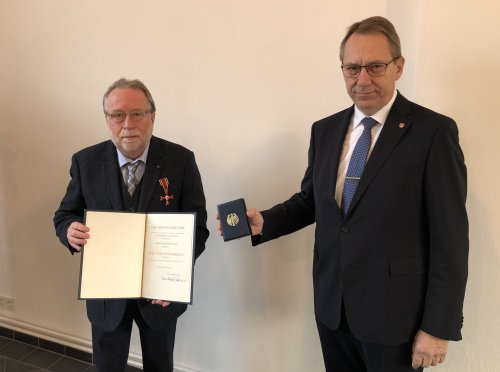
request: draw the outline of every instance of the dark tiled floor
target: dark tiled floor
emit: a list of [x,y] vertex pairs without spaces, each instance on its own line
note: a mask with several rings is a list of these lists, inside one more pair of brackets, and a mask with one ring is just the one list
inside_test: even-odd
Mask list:
[[31,345],[15,340],[3,337],[0,337],[0,372],[30,372],[41,371],[64,372],[75,372],[92,371],[91,364],[56,353]]
[[[54,352],[34,345],[19,341],[15,339],[0,336],[0,372],[37,372],[41,371],[60,372],[96,372],[95,367],[89,362],[84,361],[89,358],[87,354],[74,349],[65,350],[65,354]],[[129,366],[125,372],[141,371],[139,369]],[[74,354],[75,358],[68,356]],[[54,350],[53,345],[49,349]],[[57,346],[64,347],[60,345],[54,344]]]

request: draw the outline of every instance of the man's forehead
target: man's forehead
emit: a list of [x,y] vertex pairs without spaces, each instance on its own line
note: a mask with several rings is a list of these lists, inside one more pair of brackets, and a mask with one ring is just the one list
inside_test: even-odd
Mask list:
[[109,93],[108,98],[113,97],[123,98],[121,97],[129,98],[137,98],[141,97],[142,98],[147,99],[146,95],[145,94],[141,89],[128,87],[119,87],[114,89]]
[[146,96],[142,90],[133,88],[116,88],[109,93],[107,100],[108,105],[133,104],[149,104]]
[[378,33],[355,33],[349,37],[345,45],[344,54],[344,63],[346,58],[351,59],[369,59],[375,61],[383,61],[388,58],[392,57],[391,50],[387,37],[382,33],[376,32]]

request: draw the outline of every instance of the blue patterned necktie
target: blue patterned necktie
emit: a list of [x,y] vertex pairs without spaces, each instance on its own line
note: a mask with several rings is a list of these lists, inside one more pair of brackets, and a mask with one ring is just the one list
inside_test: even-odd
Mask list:
[[357,187],[360,178],[363,172],[367,159],[368,154],[371,144],[371,129],[377,124],[376,120],[370,117],[364,117],[361,122],[364,125],[364,129],[354,148],[348,167],[346,174],[342,198],[342,209],[345,215],[346,215]]
[[128,163],[126,164],[128,169],[127,188],[130,195],[133,195],[134,192],[137,184],[137,180],[135,174],[137,168],[141,161],[140,160],[133,163]]

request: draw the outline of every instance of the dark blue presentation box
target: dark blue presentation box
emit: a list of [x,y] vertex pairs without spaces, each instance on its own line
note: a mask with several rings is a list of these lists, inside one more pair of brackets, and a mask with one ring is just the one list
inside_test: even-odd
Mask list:
[[218,212],[220,217],[220,222],[222,229],[223,240],[228,241],[251,235],[251,229],[246,214],[246,207],[244,199],[240,198],[235,200],[217,205]]

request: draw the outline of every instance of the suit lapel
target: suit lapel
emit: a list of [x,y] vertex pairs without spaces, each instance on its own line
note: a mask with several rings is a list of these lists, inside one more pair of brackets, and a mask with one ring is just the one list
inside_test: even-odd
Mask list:
[[117,151],[113,143],[109,140],[106,152],[105,158],[102,164],[102,169],[105,175],[106,181],[106,191],[110,199],[113,209],[119,211],[124,210],[124,207],[121,195],[121,190],[122,188],[120,183],[123,177],[119,169],[118,164]]
[[153,196],[153,193],[158,184],[160,177],[160,173],[163,154],[159,145],[155,137],[152,137],[150,143],[146,166],[142,181],[142,185],[138,207],[138,211],[142,212],[146,212]]
[[358,202],[377,173],[400,140],[410,127],[412,122],[409,116],[410,110],[406,99],[398,93],[396,100],[393,105],[377,141],[365,167],[364,171],[352,200],[348,214],[349,215]]

